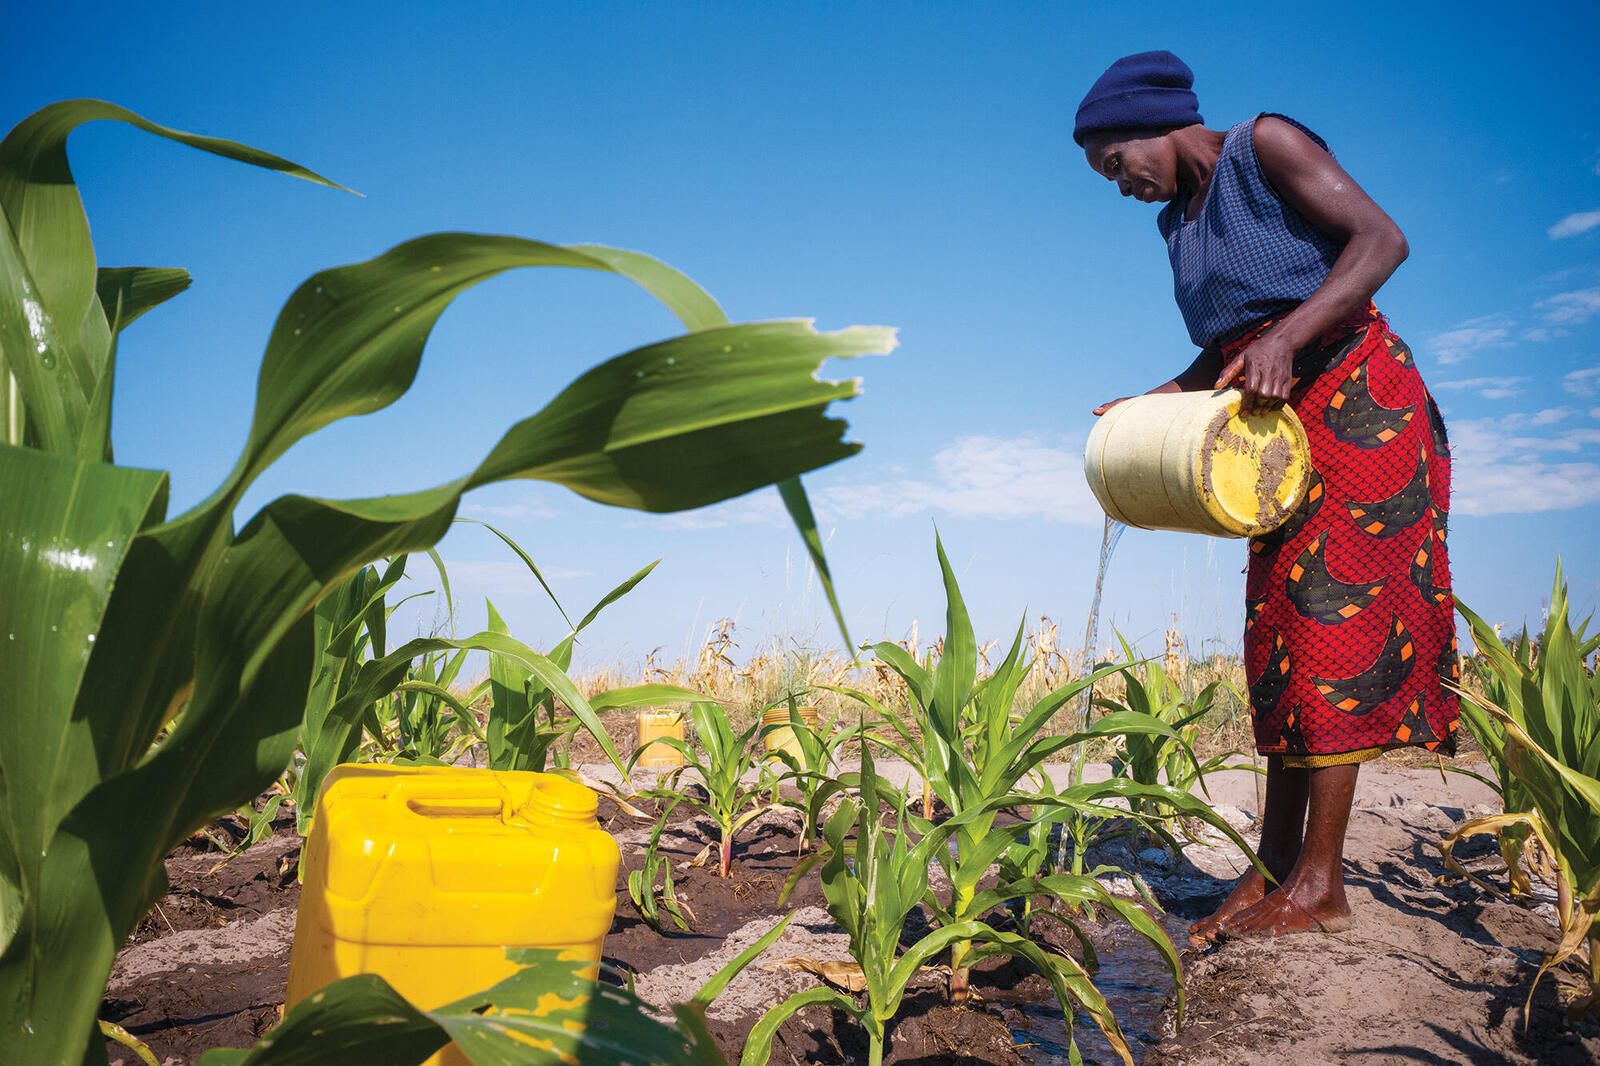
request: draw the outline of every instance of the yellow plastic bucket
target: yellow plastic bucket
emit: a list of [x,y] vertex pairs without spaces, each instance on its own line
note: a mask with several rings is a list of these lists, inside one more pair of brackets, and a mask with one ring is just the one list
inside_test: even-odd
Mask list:
[[685,740],[685,727],[683,715],[679,712],[651,710],[641,710],[637,717],[637,748],[640,752],[635,765],[643,767],[662,768],[682,766],[685,760],[682,752],[671,746],[655,742],[661,739],[670,738],[681,741]]
[[1131,526],[1233,537],[1259,536],[1280,527],[1304,501],[1313,471],[1305,429],[1287,406],[1263,413],[1239,415],[1240,393],[1232,388],[1216,393],[1179,393],[1144,395],[1116,405],[1094,424],[1085,452],[1085,475],[1094,494],[1109,517]]
[[[803,759],[803,752],[791,722],[789,706],[785,705],[765,711],[762,716],[763,729],[770,726],[780,727],[764,733],[764,743],[769,759],[777,759],[780,751],[788,753],[797,760]],[[818,728],[818,708],[814,706],[799,706],[797,710],[802,724],[813,731]]]
[[[597,825],[595,793],[560,775],[447,767],[411,767],[347,764],[335,768],[322,786],[307,851],[286,995],[287,1009],[337,979],[360,973],[378,974],[418,1008],[431,1009],[483,989],[516,972],[504,953],[505,946],[573,949],[598,962],[615,911],[619,845]],[[450,1044],[428,1061],[431,1066],[469,1066],[467,1058]]]

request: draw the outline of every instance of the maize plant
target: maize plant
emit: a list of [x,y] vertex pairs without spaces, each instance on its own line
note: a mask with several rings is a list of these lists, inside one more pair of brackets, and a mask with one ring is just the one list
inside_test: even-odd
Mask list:
[[[1118,749],[1110,764],[1113,775],[1144,784],[1166,784],[1185,793],[1196,787],[1205,792],[1205,775],[1220,769],[1254,769],[1248,765],[1228,766],[1232,752],[1218,754],[1200,763],[1192,750],[1200,732],[1197,724],[1212,708],[1217,693],[1226,684],[1220,680],[1209,682],[1191,699],[1180,684],[1161,663],[1140,660],[1133,648],[1118,634],[1126,662],[1120,669],[1124,692],[1122,699],[1097,696],[1094,703],[1112,714],[1133,711],[1169,724],[1173,733],[1129,733],[1118,737]],[[1134,813],[1148,816],[1164,830],[1161,838],[1176,845],[1173,830],[1180,827],[1180,818],[1161,801],[1137,801]]]
[[[1025,957],[1050,981],[1070,1028],[1075,1009],[1085,1010],[1128,1066],[1132,1056],[1110,1007],[1077,960],[1049,952],[1025,937],[970,919],[937,928],[900,953],[900,936],[908,915],[928,894],[930,867],[954,834],[999,808],[994,804],[972,810],[932,828],[913,841],[903,793],[882,787],[874,771],[870,749],[863,748],[858,799],[846,794],[822,828],[825,847],[796,866],[786,883],[780,904],[809,871],[818,867],[828,912],[849,936],[849,952],[861,971],[866,998],[865,1006],[831,988],[821,987],[799,992],[767,1012],[752,1029],[741,1059],[741,1066],[761,1066],[768,1061],[772,1036],[783,1021],[807,1005],[824,1004],[844,1011],[864,1027],[869,1039],[868,1066],[879,1066],[888,1028],[918,970],[956,942],[981,943],[997,953]],[[897,812],[894,829],[883,824],[879,798],[888,794]],[[1009,842],[1010,834],[998,833],[993,838]]]
[[[597,502],[657,513],[697,507],[776,482],[814,558],[821,546],[796,476],[858,451],[824,410],[858,389],[814,377],[825,360],[887,350],[893,335],[871,327],[822,334],[799,320],[731,325],[714,301],[680,273],[644,255],[596,246],[563,246],[506,236],[443,232],[407,241],[375,259],[316,273],[289,296],[265,345],[251,422],[237,464],[209,497],[181,515],[167,516],[167,474],[113,465],[110,429],[117,337],[126,326],[185,287],[187,274],[171,268],[98,269],[83,208],[67,162],[67,135],[88,120],[113,119],[189,146],[326,185],[334,184],[296,164],[237,143],[170,130],[109,103],[80,100],[52,104],[26,119],[0,142],[0,377],[10,392],[0,411],[0,633],[0,681],[7,710],[0,718],[0,1041],[16,1066],[75,1066],[104,1060],[95,1015],[117,949],[167,887],[162,858],[203,824],[259,795],[290,764],[315,663],[316,605],[368,562],[430,547],[446,532],[466,491],[510,478],[552,481]],[[477,466],[452,482],[401,495],[347,500],[284,495],[237,524],[234,512],[259,475],[298,441],[337,420],[387,407],[410,388],[434,322],[460,291],[518,266],[560,266],[618,273],[663,301],[690,331],[598,364],[505,434]],[[497,633],[473,639],[525,667],[594,729],[593,712],[553,661]],[[399,651],[459,650],[468,643],[435,639]],[[152,744],[177,709],[183,710],[158,747]]]
[[[823,786],[837,774],[837,753],[841,746],[861,736],[866,727],[864,723],[842,728],[837,725],[838,716],[834,714],[814,728],[805,724],[792,696],[789,701],[789,723],[798,753],[786,747],[776,748],[770,755],[787,767],[773,782],[774,804],[794,808],[800,813],[802,821],[798,850],[800,855],[808,851],[828,795]],[[781,799],[777,794],[779,786],[787,781],[799,793],[796,800]],[[780,724],[769,729],[786,728]]]
[[[655,824],[641,860],[641,868],[628,872],[627,883],[630,899],[643,921],[656,932],[664,932],[660,912],[664,912],[681,931],[688,932],[694,915],[688,904],[678,899],[671,869],[671,860],[659,852],[660,837],[680,800],[674,799],[662,812]],[[657,889],[658,876],[662,883],[661,889]]]
[[[643,794],[663,799],[676,798],[705,814],[716,823],[718,838],[712,843],[718,853],[718,876],[730,878],[733,842],[739,831],[774,806],[763,801],[763,786],[746,784],[744,777],[757,766],[757,755],[752,741],[762,726],[758,717],[748,729],[736,734],[722,705],[702,700],[692,703],[691,718],[699,748],[673,737],[658,738],[656,743],[678,750],[684,757],[684,765],[674,769],[659,788]],[[706,799],[683,789],[683,774],[693,772],[707,793]],[[637,751],[628,768],[640,756]]]
[[1568,1006],[1571,1017],[1600,1012],[1600,838],[1600,676],[1585,664],[1600,646],[1600,635],[1586,638],[1582,624],[1575,633],[1570,624],[1567,589],[1559,562],[1539,655],[1530,663],[1525,640],[1509,651],[1480,617],[1457,605],[1471,627],[1475,645],[1498,682],[1487,689],[1500,703],[1458,688],[1473,710],[1463,707],[1464,718],[1498,771],[1515,779],[1516,794],[1528,797],[1529,807],[1473,820],[1459,827],[1441,846],[1447,867],[1465,875],[1451,853],[1458,841],[1477,834],[1518,832],[1520,838],[1508,861],[1520,856],[1536,874],[1554,886],[1561,941],[1541,965],[1529,993],[1525,1019],[1537,984],[1546,971],[1570,958],[1586,956],[1588,991]]
[[[959,823],[951,849],[937,855],[950,876],[949,894],[943,900],[930,890],[924,899],[935,920],[946,927],[961,927],[1007,901],[1052,895],[1073,907],[1105,892],[1089,877],[1074,873],[1042,878],[1021,875],[980,891],[979,884],[1025,827],[996,827],[996,813],[1006,806],[1063,807],[1062,820],[1129,813],[1109,805],[1111,799],[1129,803],[1160,802],[1214,824],[1250,854],[1239,835],[1202,801],[1172,787],[1121,780],[1076,785],[1058,794],[1032,795],[1018,784],[1053,756],[1093,739],[1155,734],[1183,743],[1168,723],[1134,710],[1107,715],[1082,732],[1058,737],[1042,733],[1052,716],[1082,691],[1115,669],[1109,664],[1052,692],[1019,712],[1013,710],[1017,692],[1030,667],[1022,652],[1024,632],[1021,626],[1004,661],[988,678],[977,679],[977,646],[962,594],[941,543],[935,540],[947,598],[944,649],[932,674],[896,643],[880,643],[872,651],[903,679],[911,695],[927,784]],[[960,937],[951,943],[950,997],[958,1003],[968,997],[970,968],[980,958],[1013,952],[1014,942],[991,942],[981,948]],[[1165,933],[1138,908],[1119,900],[1108,905],[1155,945],[1177,977],[1177,955]],[[931,822],[912,818],[919,831],[930,831]]]

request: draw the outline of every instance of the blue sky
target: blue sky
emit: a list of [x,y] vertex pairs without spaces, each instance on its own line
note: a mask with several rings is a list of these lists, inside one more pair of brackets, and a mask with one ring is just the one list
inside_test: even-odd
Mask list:
[[[1007,637],[1025,611],[1081,633],[1102,530],[1080,468],[1093,403],[1162,382],[1191,359],[1151,206],[1125,201],[1087,168],[1069,135],[1078,98],[1109,61],[1134,50],[1169,47],[1191,64],[1206,124],[1222,129],[1266,109],[1290,114],[1315,130],[1408,235],[1413,255],[1377,297],[1435,389],[1457,448],[1451,550],[1458,595],[1492,620],[1537,620],[1559,552],[1582,610],[1600,599],[1600,121],[1593,112],[1600,20],[1591,4],[1543,5],[1511,20],[1504,5],[1195,5],[873,4],[191,5],[168,17],[125,6],[60,3],[17,11],[0,46],[4,124],[60,97],[101,96],[175,127],[233,138],[291,157],[365,194],[361,199],[207,157],[107,122],[85,128],[71,147],[103,265],[184,265],[196,277],[192,290],[129,330],[120,353],[115,440],[121,463],[171,469],[175,508],[196,503],[225,475],[245,437],[260,352],[283,299],[316,269],[367,258],[421,232],[460,229],[635,247],[675,264],[710,290],[736,321],[812,316],[823,329],[860,323],[899,326],[898,351],[829,370],[866,379],[864,396],[839,408],[865,451],[808,479],[853,632],[860,638],[938,632],[943,614],[932,540],[938,524],[983,635]],[[430,486],[468,470],[503,431],[596,361],[678,331],[668,313],[618,279],[524,270],[469,291],[440,320],[412,393],[388,411],[340,423],[291,451],[253,494],[240,518],[281,491],[350,497]],[[772,491],[667,519],[599,507],[541,483],[516,483],[470,496],[462,515],[499,524],[546,568],[561,597],[579,610],[647,561],[663,559],[655,574],[592,629],[581,657],[589,665],[687,653],[717,617],[735,616],[745,648],[779,637],[826,648],[838,644]],[[1238,647],[1243,543],[1133,530],[1123,538],[1107,581],[1104,616],[1150,647],[1174,614],[1192,646]],[[511,556],[480,528],[461,526],[444,541],[464,628],[477,628],[488,594],[524,640],[546,646],[562,636],[558,616]]]

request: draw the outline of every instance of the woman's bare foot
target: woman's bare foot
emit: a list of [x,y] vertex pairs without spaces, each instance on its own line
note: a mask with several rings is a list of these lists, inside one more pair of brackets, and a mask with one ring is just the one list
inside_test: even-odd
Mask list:
[[1291,933],[1312,931],[1329,933],[1347,931],[1351,926],[1351,912],[1344,895],[1342,883],[1323,890],[1310,889],[1291,878],[1283,887],[1264,896],[1259,902],[1234,914],[1221,925],[1221,934],[1228,936],[1279,936]]
[[1197,921],[1190,926],[1189,939],[1192,947],[1202,947],[1214,940],[1222,926],[1232,917],[1260,903],[1267,894],[1267,882],[1259,870],[1250,869],[1240,880],[1218,909],[1210,915]]

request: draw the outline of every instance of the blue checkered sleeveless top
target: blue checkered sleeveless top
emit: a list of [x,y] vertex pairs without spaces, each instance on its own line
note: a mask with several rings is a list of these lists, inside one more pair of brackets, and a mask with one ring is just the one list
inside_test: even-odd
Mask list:
[[[1158,226],[1167,243],[1173,271],[1176,299],[1193,342],[1203,348],[1229,339],[1254,323],[1287,312],[1312,294],[1324,282],[1342,247],[1313,227],[1297,211],[1280,198],[1263,176],[1253,148],[1254,118],[1232,127],[1226,134],[1201,213],[1193,222],[1183,219],[1185,206],[1174,202],[1159,213]],[[1327,144],[1313,132],[1287,116],[1271,115],[1292,123],[1326,150]]]

